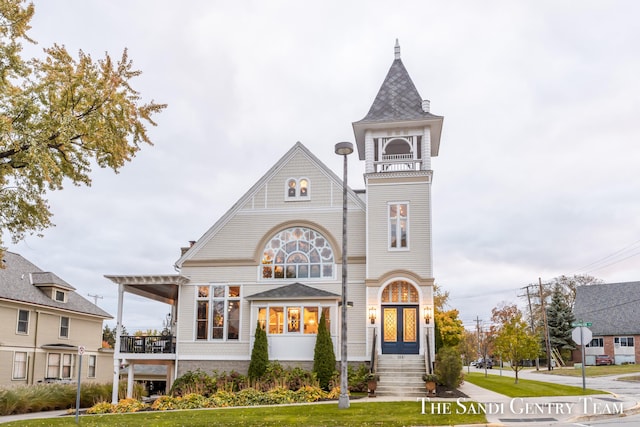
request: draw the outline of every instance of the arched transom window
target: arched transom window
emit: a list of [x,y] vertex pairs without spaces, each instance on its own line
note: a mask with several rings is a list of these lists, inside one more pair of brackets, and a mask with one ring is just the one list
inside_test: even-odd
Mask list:
[[262,267],[262,279],[316,278],[333,278],[334,258],[332,249],[327,239],[317,231],[304,227],[293,227],[282,231],[275,235],[266,245],[263,252]]
[[382,303],[419,303],[418,293],[415,287],[406,281],[394,281],[386,286],[382,291],[381,300]]

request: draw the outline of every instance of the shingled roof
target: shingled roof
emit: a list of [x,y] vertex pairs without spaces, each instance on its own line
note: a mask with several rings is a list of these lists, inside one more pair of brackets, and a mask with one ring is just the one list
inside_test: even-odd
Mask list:
[[292,283],[294,284],[287,285],[255,294],[246,297],[247,300],[278,300],[311,299],[328,299],[335,300],[340,298],[340,295],[336,294],[299,283]]
[[442,116],[437,116],[423,110],[422,99],[399,56],[399,54],[394,60],[367,115],[357,123],[364,123],[387,122],[420,120],[436,118],[442,118]]
[[430,113],[427,102],[426,107],[423,107],[423,101],[407,71],[400,57],[400,47],[397,39],[394,51],[394,60],[366,116],[361,120],[352,123],[354,131],[360,159],[365,160],[364,136],[367,129],[388,129],[408,126],[430,126],[431,140],[431,156],[438,156],[443,117]]
[[[62,310],[92,315],[104,318],[114,318],[111,315],[75,292],[75,288],[53,273],[45,272],[17,253],[5,251],[2,261],[3,266],[0,270],[0,299],[18,302],[22,302],[32,305],[44,306]],[[61,302],[53,300],[40,289],[41,285],[51,285],[67,290],[67,302]]]
[[577,287],[574,308],[574,314],[577,321],[591,322],[592,326],[590,328],[594,336],[617,335],[635,335],[640,334],[640,282],[625,282],[582,286]]

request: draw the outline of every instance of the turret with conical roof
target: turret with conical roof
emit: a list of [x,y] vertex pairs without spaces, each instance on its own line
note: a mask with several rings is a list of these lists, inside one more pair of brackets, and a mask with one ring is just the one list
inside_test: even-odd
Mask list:
[[370,312],[381,312],[380,345],[382,354],[427,354],[426,360],[434,360],[432,325],[421,323],[420,318],[429,319],[433,310],[433,276],[431,194],[432,177],[431,157],[438,154],[443,118],[429,112],[429,101],[423,101],[400,58],[400,46],[396,40],[394,60],[366,116],[362,120],[352,123],[360,156],[365,161],[366,217],[366,254],[365,277],[367,302]]
[[[366,173],[402,170],[430,170],[430,157],[438,155],[443,118],[430,112],[429,101],[422,99],[401,60],[398,39],[394,51],[394,60],[367,115],[362,120],[352,123],[360,159],[366,161]],[[406,145],[395,143],[389,146],[395,136],[403,137],[406,141]]]

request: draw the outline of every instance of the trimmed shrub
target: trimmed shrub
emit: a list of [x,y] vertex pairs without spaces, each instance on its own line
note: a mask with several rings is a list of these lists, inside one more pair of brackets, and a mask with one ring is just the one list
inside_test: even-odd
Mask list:
[[114,412],[116,406],[109,402],[100,402],[87,409],[87,414],[105,414]]
[[323,312],[320,318],[314,352],[314,359],[313,372],[315,373],[320,385],[323,390],[329,390],[330,381],[336,370],[336,360],[334,352],[332,340],[329,332],[327,328],[325,314]]
[[[237,392],[245,388],[249,387],[249,381],[247,376],[241,374],[236,371],[232,371],[228,374],[225,372],[219,373],[214,370],[212,378],[214,382],[215,386],[215,391],[224,390],[231,392]],[[207,395],[210,396],[211,394]]]
[[354,392],[367,392],[368,388],[368,375],[370,374],[369,369],[366,364],[360,364],[357,369],[353,369],[352,365],[348,365],[347,369],[348,373],[348,381],[349,391]]
[[462,360],[458,351],[453,347],[442,347],[436,355],[435,372],[437,376],[440,384],[452,389],[456,388],[463,382],[462,364]]
[[181,396],[193,393],[209,396],[216,392],[217,388],[217,382],[218,381],[199,369],[195,371],[189,371],[175,380],[169,392],[170,395],[175,396]]
[[250,380],[257,380],[263,376],[267,368],[269,362],[268,353],[268,345],[266,331],[260,327],[259,321],[256,327],[254,344],[251,355],[251,359],[248,371],[248,376]]

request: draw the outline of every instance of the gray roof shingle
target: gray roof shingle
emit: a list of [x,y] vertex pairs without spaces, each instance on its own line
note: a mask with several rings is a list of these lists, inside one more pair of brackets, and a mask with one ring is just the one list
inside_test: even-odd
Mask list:
[[276,300],[299,299],[331,299],[333,300],[341,298],[336,294],[299,283],[294,283],[292,284],[254,294],[246,297],[247,300]]
[[402,62],[401,58],[396,58],[392,64],[367,115],[357,123],[361,123],[421,120],[440,117],[424,111],[422,107],[422,99]]
[[[2,261],[4,268],[0,269],[0,299],[8,300],[49,307],[69,311],[92,315],[105,318],[114,318],[111,315],[75,292],[75,288],[70,285],[53,273],[45,272],[17,253],[5,251]],[[68,290],[66,303],[53,300],[37,286],[52,285]]]
[[574,308],[574,314],[577,321],[592,322],[591,330],[594,336],[615,335],[633,335],[640,334],[640,282],[625,282],[582,286],[577,287]]

